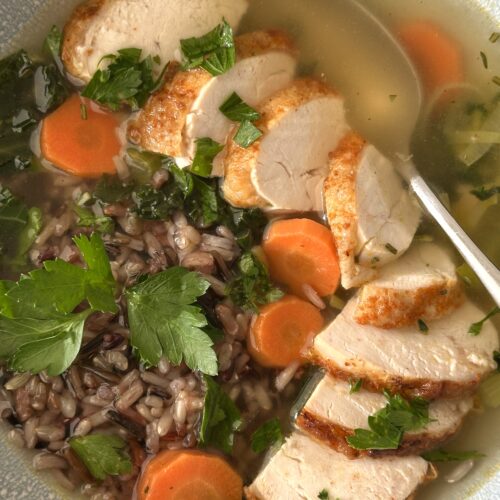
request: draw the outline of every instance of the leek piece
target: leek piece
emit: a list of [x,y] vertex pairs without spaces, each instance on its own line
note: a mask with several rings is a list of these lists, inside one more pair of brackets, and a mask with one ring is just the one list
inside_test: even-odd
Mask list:
[[481,397],[481,400],[485,406],[492,408],[496,408],[500,406],[500,373],[495,373],[486,379],[480,386],[479,392]]

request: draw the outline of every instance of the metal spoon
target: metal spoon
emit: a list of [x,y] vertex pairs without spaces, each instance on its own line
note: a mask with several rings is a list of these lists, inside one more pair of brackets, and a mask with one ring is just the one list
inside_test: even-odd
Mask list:
[[[363,86],[380,86],[380,81],[371,82],[357,79],[354,83],[347,66],[345,70],[337,71],[332,81],[340,81],[341,90],[346,93],[347,99],[354,103],[357,97],[365,96],[361,105],[356,109],[351,109],[354,126],[366,129],[361,131],[386,153],[393,158],[400,172],[422,204],[444,231],[487,289],[498,306],[500,306],[500,271],[482,252],[460,226],[434,193],[420,174],[410,158],[410,140],[421,111],[422,93],[419,77],[411,61],[397,40],[389,31],[370,11],[355,0],[334,5],[344,20],[349,19],[348,31],[369,33],[373,45],[384,51],[385,60],[379,62],[387,73],[384,84],[394,84],[404,91],[404,95],[400,96],[405,115],[401,115],[403,108],[399,110],[400,115],[395,123],[394,103],[389,99],[374,98]],[[376,138],[383,131],[384,138]],[[347,61],[353,62],[352,57],[348,57]]]

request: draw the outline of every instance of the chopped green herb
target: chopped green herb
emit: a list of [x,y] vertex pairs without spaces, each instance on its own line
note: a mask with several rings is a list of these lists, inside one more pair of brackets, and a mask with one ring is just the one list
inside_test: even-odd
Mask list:
[[61,104],[68,97],[68,90],[60,72],[57,69],[55,65],[51,65],[41,66],[37,67],[34,74],[34,95],[36,108],[42,113],[46,113],[54,109]]
[[131,193],[134,187],[123,183],[117,176],[113,176],[105,173],[99,180],[96,185],[93,194],[95,198],[104,203],[115,203],[126,199]]
[[156,80],[153,75],[155,60],[150,55],[141,61],[142,50],[136,48],[120,49],[116,55],[110,54],[101,59],[108,65],[103,69],[97,69],[91,80],[82,92],[82,96],[89,98],[114,110],[119,109],[123,104],[127,104],[134,110],[143,106],[151,92],[155,90],[161,82],[165,69]]
[[113,219],[111,217],[103,216],[97,216],[90,210],[77,205],[72,208],[78,217],[76,222],[77,226],[82,227],[89,227],[94,228],[97,232],[105,234],[109,234],[113,233],[115,226]]
[[427,324],[421,319],[418,319],[417,324],[418,322],[418,325],[419,331],[425,334],[427,334],[429,330],[429,328]]
[[93,434],[91,435],[74,437],[69,440],[69,444],[72,449],[82,461],[94,478],[98,480],[103,480],[110,475],[119,475],[126,474],[132,471],[132,462],[129,454],[125,451],[126,445],[125,441],[120,437],[115,435]]
[[391,102],[395,101],[397,97],[397,95],[396,94],[393,94],[389,95],[389,98]]
[[479,187],[479,188],[471,190],[470,192],[480,200],[483,201],[487,200],[496,194],[500,194],[500,186],[495,186],[490,188],[486,188],[483,186]]
[[318,497],[321,500],[329,500],[329,494],[327,490],[325,489],[324,489],[319,492]]
[[252,123],[249,121],[243,121],[235,134],[233,139],[235,143],[244,148],[247,148],[262,136],[262,132]]
[[87,120],[88,118],[88,112],[87,107],[86,105],[82,103],[80,106],[80,111],[81,119],[83,120]]
[[362,379],[358,378],[356,379],[349,379],[350,393],[351,394],[359,392],[362,386]]
[[260,426],[251,436],[251,444],[252,450],[256,453],[260,453],[271,447],[279,447],[284,441],[284,436],[282,431],[280,422],[278,418],[273,418]]
[[480,58],[481,56],[482,63],[485,69],[489,68],[488,67],[488,61],[487,57],[485,53],[481,51],[480,54]]
[[397,255],[398,251],[396,248],[389,243],[386,243],[385,246],[386,249],[391,253],[395,255]]
[[227,286],[227,293],[234,303],[247,310],[258,311],[259,307],[268,303],[276,301],[283,297],[284,293],[272,284],[267,269],[257,257],[251,252],[245,252],[240,259],[238,265],[239,275]]
[[[43,268],[22,276],[18,283],[2,282],[0,303],[0,357],[8,359],[10,368],[22,372],[27,371],[38,373],[44,370],[50,375],[58,375],[66,370],[76,358],[81,345],[85,320],[93,311],[116,312],[117,308],[114,300],[115,284],[103,243],[99,236],[93,234],[89,240],[86,236],[75,237],[74,241],[79,249],[86,264],[86,269],[60,260],[46,261]],[[86,300],[92,307],[79,313],[73,313],[74,309]]]
[[193,173],[202,177],[210,177],[212,170],[214,157],[223,150],[224,146],[216,142],[209,138],[200,138],[195,141],[196,147],[196,151],[191,168]]
[[126,291],[131,338],[131,344],[146,365],[156,366],[163,355],[175,366],[184,361],[189,368],[211,375],[216,375],[218,370],[216,355],[212,347],[214,343],[202,329],[207,326],[207,321],[200,308],[194,304],[199,296],[203,296],[210,284],[198,274],[179,267],[174,267],[149,277]]
[[500,33],[498,32],[494,32],[490,35],[489,40],[491,43],[495,43],[499,38],[500,40]]
[[500,76],[496,76],[492,77],[492,82],[495,84],[500,86]]
[[476,336],[480,334],[483,326],[486,321],[497,314],[500,313],[500,307],[496,306],[481,320],[477,322],[472,324],[469,329],[468,333],[474,336]]
[[471,459],[476,459],[486,456],[476,451],[466,451],[448,452],[441,449],[430,451],[422,454],[422,458],[428,461],[433,462],[442,462],[463,461]]
[[244,102],[236,92],[233,92],[219,108],[220,111],[229,119],[236,122],[250,121],[251,122],[259,120],[261,115],[254,109]]
[[368,423],[369,429],[356,429],[353,435],[347,437],[348,444],[355,449],[397,449],[402,439],[404,432],[419,429],[427,425],[430,421],[428,414],[428,402],[421,398],[416,398],[410,401],[405,400],[399,395],[392,395],[385,391],[384,394],[388,401],[386,406],[368,418]]
[[226,72],[234,66],[236,55],[233,36],[233,32],[231,26],[225,21],[208,33],[200,37],[195,37],[181,40],[181,48],[184,58],[184,68],[189,69],[201,67],[214,76],[220,75]]
[[199,444],[204,447],[209,446],[213,446],[223,451],[228,454],[232,452],[235,432],[239,431],[242,425],[241,415],[240,412],[235,404],[218,384],[212,378],[205,375],[204,380],[206,388],[206,393],[199,435]]

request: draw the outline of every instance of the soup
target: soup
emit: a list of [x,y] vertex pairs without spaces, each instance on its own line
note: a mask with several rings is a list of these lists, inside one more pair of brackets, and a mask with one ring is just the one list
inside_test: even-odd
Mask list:
[[[299,211],[288,206],[298,201],[281,196],[275,207],[286,212],[239,206],[223,187],[226,201],[218,194],[218,181],[200,175],[196,168],[184,175],[172,159],[145,145],[140,124],[133,144],[124,142],[131,107],[143,107],[146,101],[132,102],[111,114],[114,104],[101,100],[101,107],[89,101],[78,101],[77,119],[100,127],[104,116],[113,116],[121,143],[116,175],[93,179],[65,174],[57,168],[90,169],[73,161],[90,143],[64,161],[46,145],[50,116],[68,103],[76,89],[60,75],[49,54],[40,52],[41,41],[54,21],[62,25],[70,14],[66,5],[58,19],[47,13],[35,31],[29,25],[30,41],[21,35],[15,43],[31,48],[36,62],[19,59],[15,63],[20,85],[7,90],[18,99],[14,110],[3,110],[4,116],[14,116],[23,139],[1,174],[2,203],[16,210],[22,227],[10,226],[3,236],[0,267],[7,297],[20,297],[21,304],[33,300],[36,311],[11,312],[2,302],[2,316],[14,322],[21,316],[45,322],[53,321],[50,301],[18,279],[20,273],[42,268],[42,284],[52,276],[64,281],[64,272],[50,266],[59,259],[67,263],[66,273],[75,273],[70,293],[81,299],[65,302],[64,292],[54,290],[57,315],[83,315],[82,349],[66,354],[73,362],[65,365],[59,358],[41,361],[40,351],[35,350],[36,365],[7,352],[4,373],[5,416],[14,427],[8,436],[17,445],[46,450],[34,459],[35,469],[49,468],[64,486],[88,495],[112,494],[120,498],[131,498],[144,459],[162,451],[201,449],[208,454],[224,452],[246,485],[252,483],[263,463],[265,447],[278,447],[283,436],[296,431],[290,413],[307,376],[300,354],[304,345],[339,313],[354,291],[335,287],[339,258],[328,255],[330,233],[325,228],[333,223],[312,203]],[[382,47],[374,54],[369,32],[356,33],[358,79],[373,78],[372,90],[361,93],[342,74],[354,63],[341,55],[351,36],[336,22],[333,5],[319,1],[306,9],[301,2],[288,2],[286,13],[278,2],[253,2],[242,23],[240,33],[276,27],[287,30],[299,48],[299,73],[304,76],[314,74],[346,95],[347,121],[386,154],[393,153],[392,131],[372,125],[373,101],[391,100],[394,128],[401,128],[408,110],[404,78],[386,74],[391,64]],[[412,148],[419,169],[448,196],[453,212],[496,264],[500,261],[495,233],[498,144],[494,138],[487,152],[468,170],[459,159],[464,144],[453,142],[449,135],[465,123],[470,105],[494,113],[494,85],[474,66],[465,68],[466,92],[461,85],[456,101],[442,108],[430,107],[415,135]],[[125,456],[123,468],[112,468],[101,484],[86,461],[85,436],[115,436]],[[178,309],[195,316],[175,326],[188,334],[187,326],[196,328],[197,342],[205,345],[204,354],[192,353],[175,335],[151,352],[141,339],[145,332],[154,339],[168,334],[157,325],[170,324]],[[417,231],[418,244],[448,245],[432,221],[424,220]],[[370,250],[371,268],[405,249],[383,240],[382,249]],[[405,16],[393,15],[374,1],[372,6],[393,27],[422,14],[415,6]],[[483,305],[489,299],[460,261],[462,275],[472,283],[466,294]],[[337,113],[337,96],[323,86],[301,104],[307,105],[320,98]],[[487,452],[492,446],[490,437],[471,436],[461,447]],[[272,124],[252,118],[252,107],[234,122],[258,123],[258,133],[272,134]],[[495,411],[467,419],[465,435],[494,418]],[[254,181],[258,196],[276,200],[263,171],[261,185]],[[108,275],[93,276],[91,251],[99,254]],[[195,279],[199,292],[184,304],[177,297]],[[328,268],[309,283],[294,276],[308,276],[322,258]],[[173,290],[165,303],[147,289],[162,285]],[[281,346],[264,343],[271,327],[284,337]],[[148,91],[145,115],[157,113],[150,91],[157,90],[153,84]],[[64,121],[54,121],[54,136],[65,142]],[[278,323],[273,323],[274,303],[287,305]],[[484,201],[469,192],[484,187],[494,191]],[[314,258],[288,250],[294,244],[307,246]],[[284,327],[286,316],[304,307],[291,326]],[[234,151],[228,146],[224,161],[227,174]],[[433,319],[418,318],[419,329],[431,327]],[[285,222],[292,224],[294,239],[285,239]],[[107,298],[87,289],[92,279]],[[491,33],[478,21],[477,29],[484,31],[484,48]],[[280,38],[279,51],[296,55]],[[207,169],[207,156],[200,155],[198,169]],[[496,71],[492,45],[488,73]],[[16,111],[36,106],[34,117]],[[362,249],[352,265],[363,266]],[[274,108],[254,106],[265,116]],[[190,325],[198,313],[204,316],[199,325]],[[308,220],[308,227],[297,226],[297,218]],[[362,384],[361,378],[351,377],[351,385]],[[109,304],[109,293],[115,294],[116,304]],[[146,130],[155,129],[145,116]],[[341,237],[333,231],[339,249]],[[300,400],[308,399],[310,386]],[[64,476],[68,462],[73,470]],[[36,283],[36,273],[26,280]],[[35,157],[29,152],[29,136]],[[476,128],[487,118],[481,115]],[[283,351],[292,345],[290,356]]]

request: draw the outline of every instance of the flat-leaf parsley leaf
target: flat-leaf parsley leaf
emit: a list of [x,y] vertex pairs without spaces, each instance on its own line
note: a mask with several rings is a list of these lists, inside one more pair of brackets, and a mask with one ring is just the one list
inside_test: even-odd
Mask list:
[[109,475],[118,475],[130,473],[132,469],[132,463],[129,455],[125,450],[126,444],[124,440],[117,435],[92,434],[87,436],[80,436],[70,439],[69,444],[72,449],[82,461],[94,478],[98,480],[104,480]]
[[284,441],[283,431],[282,431],[280,422],[278,418],[273,418],[260,426],[251,436],[251,448],[256,453],[260,453],[273,446],[280,446]]
[[213,342],[203,329],[208,323],[200,307],[193,305],[198,297],[203,296],[210,284],[198,274],[179,267],[173,267],[158,274],[151,276],[126,291],[131,338],[131,343],[143,362],[149,365],[156,366],[163,355],[173,364],[179,365],[183,360],[189,368],[211,375],[216,375],[218,370],[216,355],[212,347]]

